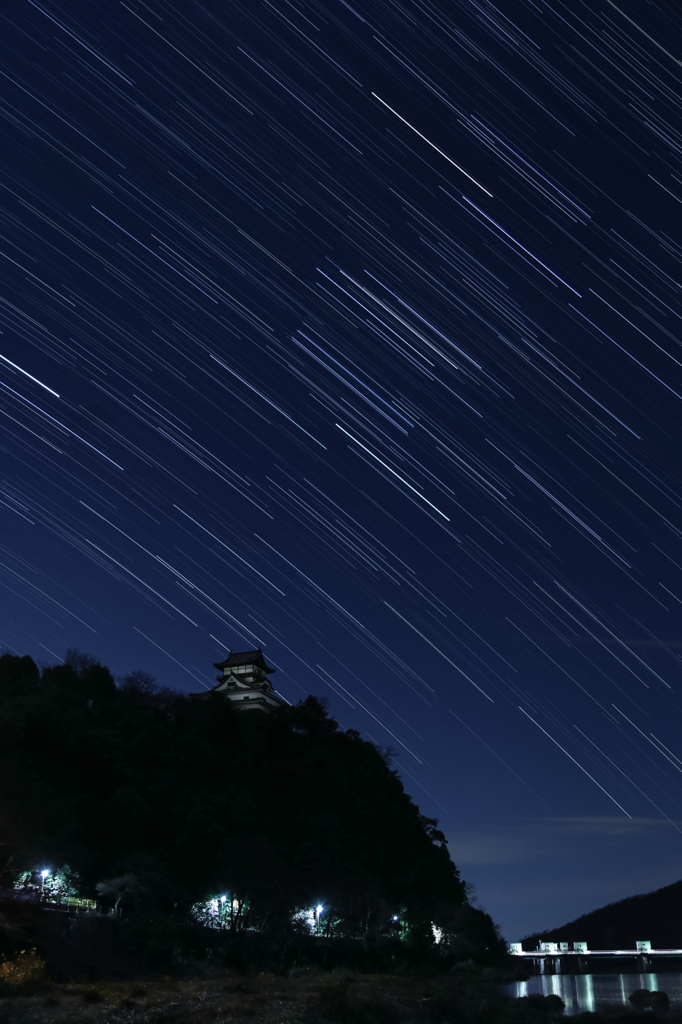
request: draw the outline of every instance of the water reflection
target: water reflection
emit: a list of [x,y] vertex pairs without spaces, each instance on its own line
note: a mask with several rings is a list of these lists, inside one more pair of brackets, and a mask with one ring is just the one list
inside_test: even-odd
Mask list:
[[540,975],[505,987],[506,993],[517,998],[534,994],[557,995],[565,1002],[565,1015],[573,1015],[587,1011],[594,1012],[608,1006],[629,1005],[628,1000],[631,993],[638,989],[667,992],[672,1008],[682,1009],[682,973],[642,973],[638,974],[588,974]]

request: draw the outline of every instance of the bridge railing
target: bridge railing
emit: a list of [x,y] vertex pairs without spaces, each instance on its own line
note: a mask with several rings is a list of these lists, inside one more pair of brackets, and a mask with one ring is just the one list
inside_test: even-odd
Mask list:
[[588,949],[587,942],[541,942],[536,950],[524,950],[522,943],[509,943],[509,953],[516,956],[535,959],[542,958],[565,957],[631,957],[672,956],[682,957],[682,949],[654,949],[649,940],[637,940],[634,949],[616,949],[602,950]]

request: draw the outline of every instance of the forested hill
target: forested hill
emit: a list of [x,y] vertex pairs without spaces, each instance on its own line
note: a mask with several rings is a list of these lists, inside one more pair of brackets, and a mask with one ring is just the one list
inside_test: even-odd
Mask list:
[[380,751],[353,730],[342,732],[315,698],[268,715],[238,712],[217,693],[198,699],[159,688],[139,673],[116,683],[106,668],[84,656],[71,656],[67,664],[39,670],[31,659],[4,655],[0,659],[0,813],[6,823],[6,845],[0,846],[1,885],[10,886],[18,872],[69,864],[84,896],[122,899],[121,912],[133,913],[140,904],[178,913],[202,900],[227,892],[249,907],[253,924],[296,919],[301,910],[321,904],[338,932],[353,936],[398,921],[401,932],[432,936],[432,922],[447,933],[474,919],[483,945],[499,944],[488,916],[468,906],[463,885],[435,821],[423,817]]
[[524,949],[535,949],[538,941],[586,941],[591,949],[611,949],[615,948],[634,949],[636,940],[650,940],[654,948],[682,948],[682,880],[649,893],[636,895],[600,908],[560,927],[530,936],[524,940]]

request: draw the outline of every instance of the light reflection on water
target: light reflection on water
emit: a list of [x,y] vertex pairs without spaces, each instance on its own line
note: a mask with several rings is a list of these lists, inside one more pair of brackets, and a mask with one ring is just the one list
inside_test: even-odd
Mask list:
[[644,988],[649,990],[666,992],[670,1000],[671,1007],[682,1009],[682,973],[642,973],[638,974],[588,974],[540,975],[504,987],[505,993],[516,998],[536,994],[559,996],[565,1003],[565,1015],[573,1015],[587,1011],[594,1012],[606,1006],[629,1005],[628,998],[633,991]]

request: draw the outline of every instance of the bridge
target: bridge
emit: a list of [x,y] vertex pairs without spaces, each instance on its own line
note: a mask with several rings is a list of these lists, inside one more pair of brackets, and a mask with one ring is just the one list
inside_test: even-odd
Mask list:
[[591,950],[586,942],[573,942],[571,949],[568,942],[541,942],[536,950],[527,951],[523,949],[522,943],[509,943],[509,954],[530,961],[534,967],[539,967],[540,973],[583,973],[589,961],[598,959],[605,960],[636,959],[638,970],[645,971],[650,967],[653,958],[682,958],[682,949],[653,949],[650,941],[641,940],[635,942],[635,949]]

